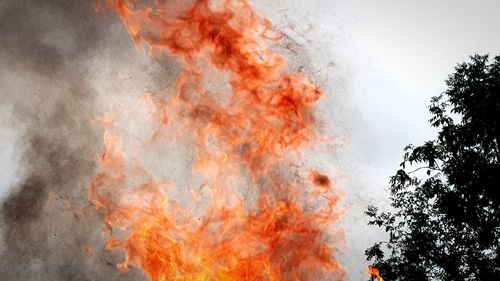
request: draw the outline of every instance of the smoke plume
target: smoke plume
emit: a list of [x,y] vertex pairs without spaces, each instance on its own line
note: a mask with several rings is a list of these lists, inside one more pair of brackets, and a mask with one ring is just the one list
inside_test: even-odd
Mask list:
[[[106,250],[106,234],[101,231],[107,227],[102,214],[88,204],[87,188],[95,177],[95,171],[99,169],[95,160],[104,157],[102,152],[108,150],[102,143],[101,117],[108,112],[123,112],[143,102],[144,92],[168,93],[168,89],[174,89],[177,76],[182,73],[180,63],[167,57],[148,58],[147,54],[135,52],[133,42],[115,14],[105,10],[96,14],[94,1],[39,0],[8,0],[0,4],[0,79],[2,106],[12,113],[4,116],[17,133],[14,153],[21,155],[17,171],[18,178],[15,185],[11,187],[1,205],[0,236],[0,276],[7,280],[147,280],[141,270],[133,269],[124,274],[115,267],[124,261],[123,252]],[[171,177],[173,183],[180,186],[197,183],[197,179],[187,178],[194,160],[193,150],[199,149],[194,142],[184,146],[180,145],[165,153],[175,164],[158,165],[155,160],[160,150],[144,151],[141,157],[146,169]],[[295,58],[289,66],[292,71],[308,69],[307,55],[301,45],[285,35],[282,41],[271,48],[282,50],[286,56]],[[274,177],[289,183],[295,179],[308,180],[309,174],[280,166]],[[139,137],[154,131],[154,136],[160,138],[164,132],[135,124],[121,126],[118,130]],[[251,155],[247,160],[252,172],[262,173],[267,155]],[[314,170],[310,181],[325,190],[331,187],[330,179]],[[195,121],[214,115],[214,107],[203,113],[197,104]],[[260,192],[249,187],[240,190],[244,198],[255,199]],[[242,144],[231,153],[244,156],[244,152],[254,148]],[[287,201],[291,195],[274,191],[273,199]],[[165,95],[147,100],[159,109]],[[313,118],[308,109],[299,108],[304,117],[307,123]],[[138,111],[136,116],[125,116],[122,123],[148,113]],[[311,85],[311,101],[317,99],[320,94]],[[209,90],[223,89],[229,85],[214,83]],[[322,243],[321,239],[332,239],[318,234],[314,243]],[[125,145],[138,141],[132,136],[124,140]],[[306,211],[318,207],[310,204],[303,207]],[[291,88],[304,85],[295,83],[289,81]],[[186,5],[175,5],[182,11]],[[264,137],[277,135],[272,132]],[[305,221],[302,227],[310,227]],[[257,139],[264,144],[266,139]]]
[[99,149],[99,131],[94,128],[91,121],[98,113],[96,83],[90,81],[93,71],[103,66],[92,62],[107,43],[103,41],[109,34],[115,19],[95,15],[93,1],[37,0],[8,0],[0,3],[0,77],[2,108],[12,113],[3,117],[18,134],[15,145],[15,153],[22,155],[16,175],[18,179],[16,185],[11,187],[2,203],[0,228],[3,240],[0,246],[0,274],[2,280],[137,280],[132,273],[125,278],[116,271],[113,256],[105,255],[92,259],[83,248],[93,240],[100,223],[87,214],[87,200],[86,189],[94,168],[94,159]]

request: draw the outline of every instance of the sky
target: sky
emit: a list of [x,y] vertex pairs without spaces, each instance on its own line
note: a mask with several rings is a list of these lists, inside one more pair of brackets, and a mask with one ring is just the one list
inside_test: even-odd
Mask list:
[[[338,188],[342,190],[350,207],[344,221],[347,244],[344,259],[348,274],[347,280],[366,280],[366,264],[363,254],[364,250],[374,242],[385,237],[382,232],[366,226],[366,218],[362,212],[369,203],[388,210],[387,191],[389,177],[395,172],[401,159],[404,146],[410,143],[419,144],[434,137],[435,132],[428,124],[429,115],[427,109],[431,97],[439,94],[445,90],[444,81],[453,70],[456,64],[465,60],[472,54],[500,54],[500,37],[497,30],[500,25],[500,2],[493,0],[467,1],[463,0],[417,1],[387,0],[352,0],[348,1],[332,0],[278,0],[272,1],[256,0],[251,2],[274,22],[278,29],[289,35],[300,46],[299,59],[305,69],[329,95],[320,107],[320,113],[336,138],[336,153],[331,165]],[[18,148],[24,125],[11,117],[13,108],[8,104],[0,104],[0,201],[8,196],[19,177],[22,150]],[[0,84],[0,96],[9,88]]]

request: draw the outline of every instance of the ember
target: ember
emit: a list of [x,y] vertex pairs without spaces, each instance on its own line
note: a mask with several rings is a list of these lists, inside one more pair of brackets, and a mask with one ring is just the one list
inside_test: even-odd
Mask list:
[[310,176],[313,182],[316,186],[319,186],[325,188],[330,188],[331,184],[331,182],[328,176],[318,173],[320,172],[314,171],[312,172],[311,172]]

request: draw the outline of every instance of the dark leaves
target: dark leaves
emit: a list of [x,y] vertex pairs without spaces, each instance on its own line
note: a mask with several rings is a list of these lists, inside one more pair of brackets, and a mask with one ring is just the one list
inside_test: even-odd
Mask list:
[[367,258],[367,260],[373,260],[371,259],[380,260],[384,258],[384,254],[380,247],[380,244],[382,243],[376,243],[375,245],[369,248],[365,251],[365,255]]

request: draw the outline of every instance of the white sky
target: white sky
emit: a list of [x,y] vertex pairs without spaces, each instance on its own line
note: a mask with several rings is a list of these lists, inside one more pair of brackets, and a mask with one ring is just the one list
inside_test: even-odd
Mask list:
[[[252,1],[278,24],[287,16],[304,33],[298,40],[313,40],[312,44],[306,47],[314,65],[319,66],[331,59],[338,63],[340,78],[333,78],[328,89],[332,106],[332,123],[338,123],[346,133],[346,144],[339,166],[349,171],[342,172],[348,178],[341,184],[351,205],[351,211],[346,220],[347,238],[351,251],[345,258],[348,270],[348,280],[366,280],[363,252],[366,247],[381,237],[380,233],[365,227],[366,221],[362,213],[369,201],[381,206],[386,206],[388,179],[396,170],[401,159],[403,147],[409,143],[418,144],[433,137],[434,132],[427,123],[428,117],[427,108],[431,96],[437,95],[444,90],[444,80],[453,70],[454,66],[475,52],[496,54],[500,53],[500,0],[416,0],[412,1],[396,0],[273,0]],[[0,105],[0,200],[6,193],[14,178],[18,157],[12,153],[16,132],[8,121],[8,107]],[[310,22],[312,30],[306,28]],[[341,79],[342,85],[336,85]]]

